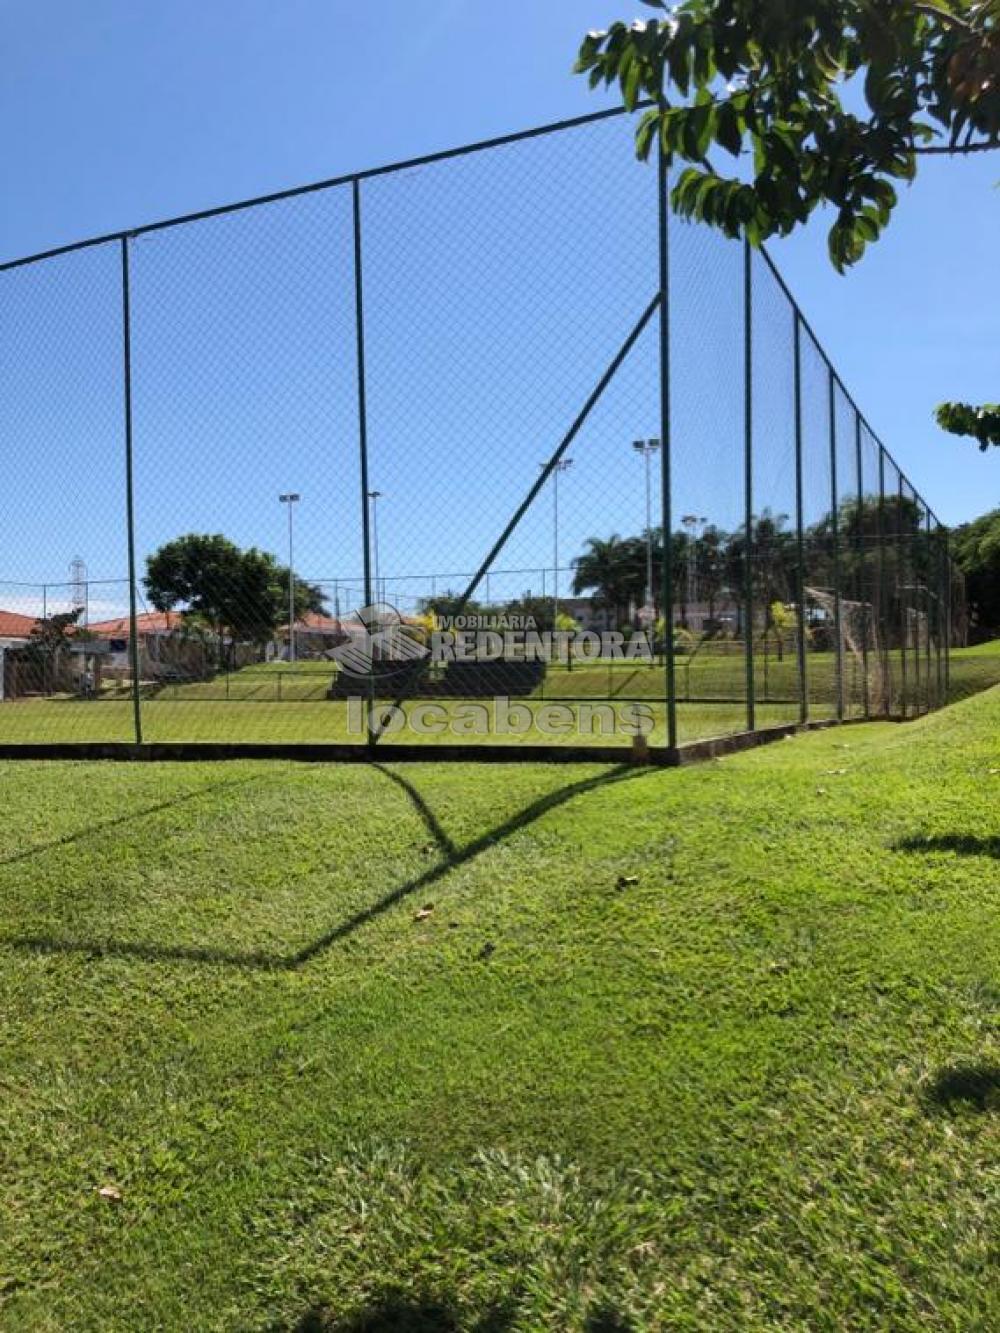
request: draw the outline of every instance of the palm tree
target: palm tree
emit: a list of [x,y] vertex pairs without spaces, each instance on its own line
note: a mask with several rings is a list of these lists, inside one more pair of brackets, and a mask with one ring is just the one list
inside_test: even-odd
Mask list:
[[645,572],[645,541],[637,538],[623,539],[616,533],[605,539],[593,537],[587,540],[587,550],[572,561],[574,570],[573,591],[576,596],[591,591],[595,604],[613,610],[617,623],[624,624],[628,621],[630,603],[641,598]]

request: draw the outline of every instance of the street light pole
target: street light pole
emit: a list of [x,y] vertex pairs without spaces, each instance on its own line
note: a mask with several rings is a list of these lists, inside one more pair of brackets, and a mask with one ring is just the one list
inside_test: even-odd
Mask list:
[[[558,486],[560,473],[566,472],[573,465],[573,460],[566,458],[556,462],[552,469],[553,495],[553,556],[554,560],[552,601],[553,607],[553,630],[555,630],[558,613],[559,589],[559,525]],[[544,470],[549,464],[543,464],[538,465]]]
[[685,609],[689,609],[697,600],[697,543],[703,534],[707,520],[706,516],[688,515],[682,516],[681,521],[690,534],[687,553],[687,573]]
[[293,663],[296,659],[295,626],[295,588],[294,561],[294,533],[293,522],[294,506],[301,498],[299,493],[288,492],[279,495],[279,502],[286,504],[288,509],[288,543],[289,557],[288,572],[289,654],[289,662]]
[[[632,445],[633,449],[644,457],[645,471],[646,546],[646,567],[645,606],[655,609],[653,594],[653,550],[651,508],[651,458],[660,448],[660,441],[657,437],[646,440],[635,440]],[[663,533],[664,542],[669,540],[669,534]]]
[[377,501],[383,497],[383,493],[377,490],[373,490],[366,493],[371,503],[371,521],[374,558],[374,579],[375,595],[377,602],[385,599],[380,587],[380,568],[379,545],[377,514]]

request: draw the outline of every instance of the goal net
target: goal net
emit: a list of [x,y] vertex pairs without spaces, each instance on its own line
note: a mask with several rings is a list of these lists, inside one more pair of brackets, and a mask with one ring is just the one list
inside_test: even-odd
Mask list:
[[845,684],[850,686],[850,696],[866,703],[874,711],[887,709],[887,685],[878,630],[878,618],[870,602],[838,598],[833,591],[812,587],[805,587],[807,603],[812,610],[809,620],[814,628],[822,626],[832,646],[837,648],[838,604],[839,608],[839,647],[845,666]]

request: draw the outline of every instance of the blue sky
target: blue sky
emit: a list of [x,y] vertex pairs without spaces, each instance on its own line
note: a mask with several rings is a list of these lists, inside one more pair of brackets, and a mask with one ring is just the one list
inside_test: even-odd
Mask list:
[[[568,72],[581,31],[639,9],[595,0],[435,0],[367,6],[331,0],[172,0],[171,4],[0,4],[7,74],[0,88],[5,178],[0,257],[11,258],[81,238],[593,110],[601,101]],[[520,161],[382,185],[364,200],[369,287],[373,484],[384,489],[382,564],[391,572],[464,567],[498,526],[641,308],[646,279],[629,213],[641,208],[650,176],[629,161],[628,131],[619,129],[620,160],[608,135],[560,154],[540,147]],[[281,550],[282,516],[270,495],[290,485],[302,489],[300,565],[317,576],[346,577],[357,572],[356,464],[351,446],[353,378],[347,354],[324,361],[324,338],[350,341],[348,197],[305,200],[268,220],[208,226],[190,240],[175,232],[136,243],[137,361],[136,439],[140,553],[185,526],[212,527]],[[1000,376],[1000,270],[995,261],[1000,160],[928,163],[882,242],[844,279],[828,267],[823,218],[771,251],[845,380],[880,435],[945,522],[958,522],[997,504],[1000,459],[937,432],[930,409],[945,396],[995,400]],[[96,577],[121,574],[119,457],[103,444],[118,431],[115,253],[95,252],[85,262],[22,282],[6,309],[29,313],[7,348],[16,383],[5,421],[22,442],[16,485],[5,466],[8,518],[0,578],[58,579],[79,548]],[[562,494],[562,552],[571,554],[586,537],[642,526],[641,481],[619,435],[656,432],[650,340],[644,340],[582,440]],[[732,523],[740,505],[724,458],[710,487],[700,463],[716,445],[692,426],[677,504]],[[545,496],[500,564],[522,568],[551,561],[550,499]],[[690,421],[709,399],[720,421],[736,407],[736,380],[691,384]],[[504,322],[530,316],[532,298],[544,309],[534,342],[511,345]],[[502,259],[509,241],[511,259],[529,255],[527,290],[515,292]],[[529,249],[516,224],[533,200],[544,243]],[[447,275],[461,270],[479,313],[448,291]],[[709,255],[713,281],[729,271],[707,240],[681,243]],[[537,590],[538,576],[510,575],[509,591]],[[582,326],[581,309],[605,311],[600,332]],[[774,464],[774,496],[788,488],[786,459]],[[544,362],[555,329],[565,348],[559,361]],[[32,323],[69,327],[68,338],[32,331]],[[540,367],[538,396],[526,391],[533,363]],[[685,333],[701,307],[692,291]],[[36,540],[40,513],[47,531],[44,553]],[[271,321],[263,343],[249,331]]]

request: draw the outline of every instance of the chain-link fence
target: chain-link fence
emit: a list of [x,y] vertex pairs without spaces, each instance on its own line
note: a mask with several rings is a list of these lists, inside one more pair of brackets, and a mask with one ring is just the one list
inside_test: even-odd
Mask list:
[[964,633],[964,597],[943,529],[861,416],[766,254],[668,217],[664,171],[635,165],[626,118],[604,114],[0,265],[0,437],[3,441],[0,562],[0,744],[99,741],[580,746],[646,744],[654,748],[808,720],[918,715],[947,699]]

